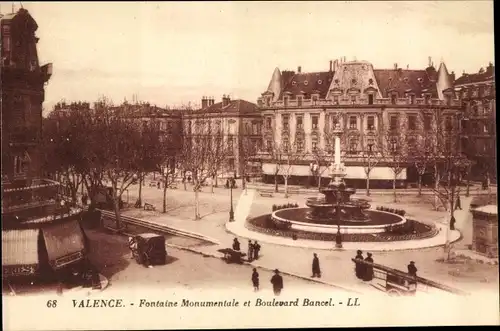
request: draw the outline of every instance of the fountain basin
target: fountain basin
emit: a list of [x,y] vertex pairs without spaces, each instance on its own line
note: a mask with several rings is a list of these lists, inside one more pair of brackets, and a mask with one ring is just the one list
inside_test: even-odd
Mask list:
[[[373,210],[365,210],[364,212],[369,218],[364,222],[344,220],[340,220],[340,232],[344,234],[356,234],[379,233],[386,232],[387,226],[400,226],[406,224],[406,218],[402,216],[389,212]],[[318,233],[337,233],[337,220],[332,219],[331,224],[327,224],[315,222],[308,216],[311,211],[311,208],[289,208],[276,211],[271,214],[273,221],[290,224],[292,229],[309,232]]]

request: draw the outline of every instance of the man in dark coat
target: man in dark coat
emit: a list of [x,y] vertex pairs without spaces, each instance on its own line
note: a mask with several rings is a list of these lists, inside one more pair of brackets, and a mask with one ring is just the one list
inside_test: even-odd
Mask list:
[[248,253],[247,257],[249,262],[250,262],[253,260],[254,254],[253,256],[254,249],[254,245],[251,241],[250,239],[248,242]]
[[[364,264],[360,263],[356,263],[355,268],[355,274],[358,279],[362,279],[363,278],[364,268]],[[361,250],[358,250],[357,253],[356,257],[355,255],[355,260],[364,260],[364,258]]]
[[252,259],[257,260],[259,258],[259,254],[261,247],[256,240],[253,245],[253,248],[254,258]]
[[450,230],[455,230],[455,225],[456,221],[454,216],[452,216],[450,220]]
[[[409,276],[416,277],[417,277],[417,273],[418,269],[416,268],[415,263],[414,261],[410,261],[410,263],[407,267]],[[416,280],[414,281],[410,281],[410,284],[416,284]]]
[[239,251],[240,251],[240,244],[237,238],[234,238],[232,248],[234,249],[232,250]]
[[280,276],[279,271],[280,270],[276,269],[274,274],[271,279],[271,282],[273,286],[273,290],[275,295],[277,296],[280,295],[281,291],[283,288],[283,279],[281,275]]
[[253,268],[252,278],[252,282],[254,289],[254,291],[258,291],[259,289],[259,275],[256,268]]
[[[371,265],[365,265],[363,279],[365,281],[371,281],[373,278],[373,266]],[[367,262],[373,263],[374,261],[371,253],[367,253],[367,257],[365,259],[366,263]]]
[[460,196],[458,193],[457,196],[455,207],[455,210],[458,209],[462,210],[461,205],[461,201]]
[[319,259],[316,253],[313,254],[312,271],[312,276],[310,277],[316,277],[320,278],[321,277],[321,273]]

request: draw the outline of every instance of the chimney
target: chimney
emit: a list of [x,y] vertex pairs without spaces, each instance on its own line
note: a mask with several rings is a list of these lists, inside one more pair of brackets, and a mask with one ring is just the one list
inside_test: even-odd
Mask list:
[[222,100],[222,107],[225,107],[229,105],[230,103],[230,99],[229,95],[223,95]]
[[455,73],[453,70],[450,75],[450,77],[453,83],[455,80]]
[[207,97],[203,96],[202,99],[201,104],[201,108],[204,109],[208,107],[209,106],[208,101],[209,103],[209,99]]
[[209,106],[215,105],[214,104],[214,97],[212,97],[214,96],[210,97],[209,102]]
[[407,68],[405,69],[409,70],[409,64],[407,64]]
[[301,73],[301,66],[298,66],[297,71],[299,73]]
[[430,56],[428,58],[428,67],[431,67],[432,65],[432,60]]
[[329,65],[330,63],[329,69],[330,67],[329,71],[332,72],[333,70],[333,61],[330,60]]
[[394,70],[397,70],[398,68],[398,64],[396,63],[394,63]]

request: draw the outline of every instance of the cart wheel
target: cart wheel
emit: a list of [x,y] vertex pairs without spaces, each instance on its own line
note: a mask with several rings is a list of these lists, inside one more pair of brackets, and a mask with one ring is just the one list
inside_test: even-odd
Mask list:
[[387,294],[390,296],[401,296],[401,295],[400,291],[399,291],[395,289],[391,289],[387,291]]

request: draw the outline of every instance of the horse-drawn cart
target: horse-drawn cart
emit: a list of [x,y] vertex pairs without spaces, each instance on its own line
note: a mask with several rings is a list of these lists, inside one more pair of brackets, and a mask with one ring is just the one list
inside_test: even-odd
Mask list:
[[231,248],[223,248],[225,249],[220,249],[217,251],[224,254],[224,255],[223,259],[228,263],[238,263],[242,264],[243,260],[242,258],[246,256],[246,253],[241,252],[235,250]]

